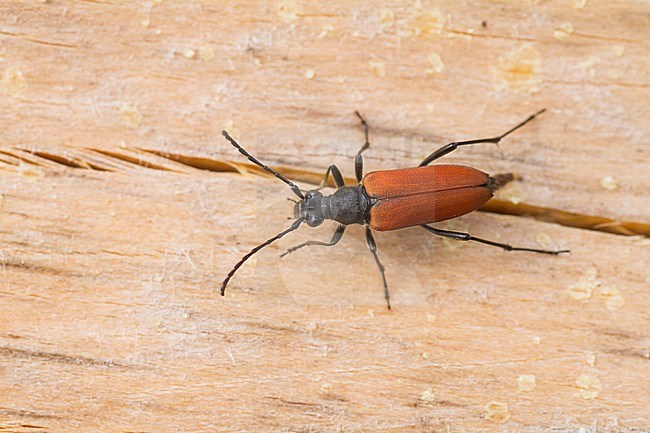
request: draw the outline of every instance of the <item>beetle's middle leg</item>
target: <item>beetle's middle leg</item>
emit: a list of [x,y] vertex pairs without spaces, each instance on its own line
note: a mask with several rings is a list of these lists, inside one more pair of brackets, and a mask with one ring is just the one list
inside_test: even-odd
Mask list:
[[488,245],[495,246],[507,251],[525,251],[532,252],[555,255],[562,253],[569,253],[571,250],[548,250],[519,247],[514,247],[508,244],[497,242],[475,237],[467,233],[438,229],[428,225],[421,225],[422,228],[435,235],[461,241],[474,241]]
[[371,230],[370,226],[366,226],[366,237],[368,246],[370,251],[373,255],[377,265],[381,273],[383,281],[384,290],[384,294],[388,310],[391,310],[390,297],[386,279],[385,274],[385,269],[378,257],[377,252],[377,246],[373,236]]
[[295,251],[306,246],[334,246],[339,242],[343,235],[347,225],[340,224],[335,231],[330,241],[331,242],[313,241],[308,241],[295,246],[290,248],[280,256],[280,258]]
[[326,186],[330,173],[331,173],[335,184],[338,189],[344,186],[344,182],[343,177],[340,171],[336,165],[332,165],[328,167],[323,180],[319,186],[317,190],[321,190]]
[[362,129],[364,130],[365,138],[365,142],[361,149],[358,152],[355,158],[355,172],[358,183],[362,181],[363,175],[363,160],[362,153],[369,148],[369,131],[368,124],[359,112],[355,110],[355,113],[361,122]]
[[529,117],[517,125],[506,132],[498,136],[490,138],[468,140],[450,143],[436,150],[422,161],[418,166],[426,166],[435,160],[456,150],[459,146],[482,143],[499,143],[501,139],[502,139],[531,121],[535,118],[543,113],[547,109],[542,109]]

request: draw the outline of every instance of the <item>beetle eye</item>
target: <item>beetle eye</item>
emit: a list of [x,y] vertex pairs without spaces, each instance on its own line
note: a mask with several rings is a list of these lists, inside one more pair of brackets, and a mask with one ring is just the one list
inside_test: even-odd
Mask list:
[[306,220],[307,224],[311,227],[314,227],[318,226],[323,223],[323,219],[316,216],[312,214],[310,214],[306,216]]
[[309,191],[308,192],[306,195],[306,198],[311,198],[315,197],[318,193],[317,191],[313,190]]

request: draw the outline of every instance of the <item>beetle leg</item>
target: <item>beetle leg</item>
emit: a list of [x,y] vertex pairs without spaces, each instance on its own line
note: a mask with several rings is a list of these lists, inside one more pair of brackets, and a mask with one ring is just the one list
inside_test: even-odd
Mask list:
[[391,310],[390,298],[388,289],[387,282],[385,275],[385,269],[378,257],[377,252],[377,246],[371,231],[371,229],[368,225],[366,228],[366,237],[368,246],[370,251],[373,255],[382,276],[384,288],[384,294],[388,310]]
[[506,244],[475,237],[467,233],[458,232],[439,229],[426,225],[420,225],[426,230],[435,235],[461,241],[474,241],[488,245],[495,246],[507,251],[525,251],[532,252],[555,255],[562,253],[569,253],[571,250],[547,250],[528,248],[520,247],[516,247]]
[[459,146],[482,143],[499,143],[501,139],[515,131],[534,119],[536,117],[542,114],[547,109],[543,109],[529,117],[503,134],[495,137],[482,139],[477,139],[455,142],[450,143],[436,150],[422,161],[418,166],[426,166],[435,160],[456,150]]
[[365,150],[369,148],[369,129],[367,123],[358,111],[355,111],[355,113],[360,120],[363,131],[364,129],[365,138],[365,142],[361,149],[358,152],[355,158],[355,171],[356,177],[358,182],[361,182],[363,175],[363,159],[362,154]]
[[330,241],[329,242],[315,241],[308,241],[290,248],[279,257],[283,257],[303,247],[308,246],[334,246],[339,242],[343,235],[347,225],[340,224],[334,233]]
[[329,176],[331,172],[335,184],[338,189],[344,186],[344,182],[343,177],[340,171],[336,165],[332,165],[328,167],[323,180],[319,186],[317,190],[323,189],[327,183]]

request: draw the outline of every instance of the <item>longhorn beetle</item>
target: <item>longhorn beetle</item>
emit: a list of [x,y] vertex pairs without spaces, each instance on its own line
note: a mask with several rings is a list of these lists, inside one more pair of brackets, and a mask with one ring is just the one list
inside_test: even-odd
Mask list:
[[[351,224],[365,225],[367,244],[381,273],[387,307],[391,309],[389,292],[384,268],[377,254],[377,246],[371,230],[386,231],[418,225],[434,235],[461,241],[473,241],[501,248],[507,251],[525,251],[556,255],[570,250],[548,250],[519,247],[475,237],[467,233],[438,229],[428,224],[455,218],[471,212],[487,202],[498,188],[510,180],[511,176],[491,176],[474,168],[458,165],[428,165],[462,146],[481,143],[499,143],[502,139],[543,113],[542,109],[504,133],[496,137],[453,142],[449,143],[430,154],[417,167],[401,169],[375,171],[363,176],[363,152],[369,148],[369,127],[359,112],[355,112],[361,123],[365,136],[365,142],[356,155],[355,162],[356,186],[346,187],[341,172],[336,165],[329,166],[319,187],[304,193],[299,187],[271,168],[262,163],[240,146],[226,131],[222,132],[225,138],[247,158],[288,185],[300,199],[294,206],[294,223],[287,229],[254,248],[240,260],[228,274],[222,283],[221,292],[222,297],[228,283],[237,270],[253,255],[263,248],[298,228],[304,221],[311,227],[319,226],[326,220],[336,220],[339,224],[330,241],[308,241],[288,249],[281,257],[307,246],[333,246],[340,241],[347,226]],[[331,175],[338,190],[331,195],[325,197],[321,192]]]

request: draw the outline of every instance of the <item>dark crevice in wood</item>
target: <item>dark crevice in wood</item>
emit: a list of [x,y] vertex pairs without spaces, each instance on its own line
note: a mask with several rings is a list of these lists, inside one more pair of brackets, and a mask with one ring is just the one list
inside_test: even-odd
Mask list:
[[173,171],[172,169],[135,156],[133,156],[117,152],[100,149],[88,148],[87,150],[115,159],[129,163],[147,168],[158,170],[167,171]]
[[42,167],[43,165],[33,158],[29,158],[21,154],[22,151],[15,153],[8,151],[4,150],[0,150],[0,154],[2,154],[17,160],[17,161],[21,161],[30,164]]
[[172,160],[184,165],[198,169],[219,172],[239,172],[232,164],[208,158],[178,154],[176,153],[164,152],[156,150],[137,149],[146,152],[168,159]]
[[[33,151],[32,154],[44,159],[73,168],[90,168],[88,164],[81,160],[77,159],[45,152],[37,151]],[[30,151],[22,149],[25,153]]]
[[[60,416],[53,415],[35,411],[20,409],[5,407],[0,405],[0,416],[4,415],[8,417],[28,418],[37,419],[61,419]],[[30,424],[19,424],[19,426],[25,428],[44,429],[47,427],[42,427]],[[4,425],[0,423],[0,432],[13,432],[17,430],[11,430],[5,429]],[[13,428],[16,426],[8,426]]]
[[[620,221],[604,217],[577,213],[522,203],[515,204],[508,201],[494,198],[479,211],[531,218],[560,225],[627,236],[643,236],[650,237],[650,223],[627,221]],[[205,157],[185,155],[181,154],[148,149],[136,149],[134,150],[172,161],[176,164],[206,171],[225,173],[255,174],[262,176],[269,176],[260,167],[251,164],[217,160]],[[67,167],[103,171],[113,171],[105,167],[101,167],[98,163],[85,160],[83,156],[75,155],[58,155],[50,152],[36,151],[31,151],[30,154]],[[113,151],[92,148],[88,150],[107,158],[114,159],[154,170],[176,171],[172,168],[154,163],[142,158]],[[297,169],[273,167],[279,172],[292,181],[305,183],[313,185],[319,185],[323,178],[323,174]],[[33,164],[41,165],[36,161],[8,151],[0,150],[0,153]],[[346,185],[356,185],[356,180],[349,178],[345,180]],[[329,186],[333,187],[333,181],[329,179]],[[26,151],[21,149],[21,153]]]
[[8,346],[0,346],[0,357],[5,357],[25,359],[36,359],[48,362],[52,362],[76,365],[80,365],[98,367],[119,367],[124,368],[126,366],[108,359],[99,359],[83,356],[62,354],[62,353],[29,350],[16,348]]
[[493,199],[484,206],[478,210],[493,213],[526,217],[557,224],[564,226],[603,232],[620,235],[631,236],[636,236],[640,235],[650,237],[650,224],[626,221],[619,221],[602,217],[576,213],[522,203],[515,204],[505,200],[497,199]]

